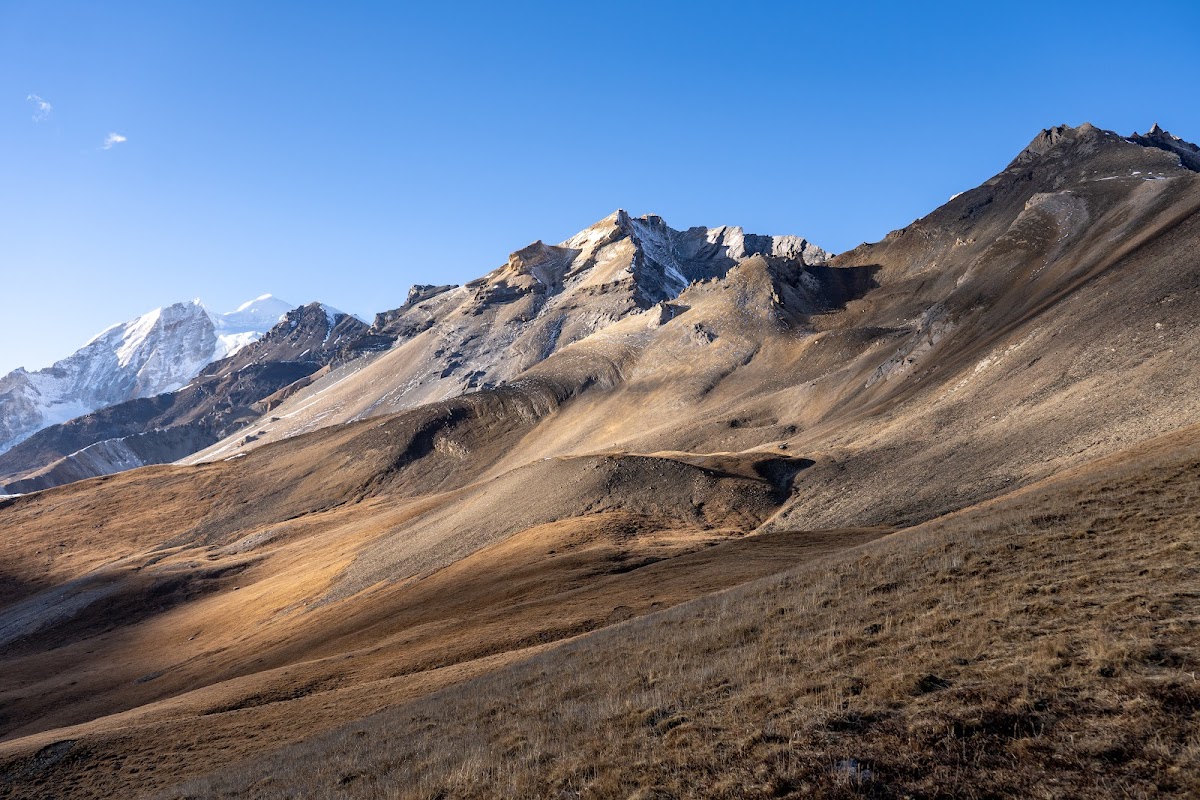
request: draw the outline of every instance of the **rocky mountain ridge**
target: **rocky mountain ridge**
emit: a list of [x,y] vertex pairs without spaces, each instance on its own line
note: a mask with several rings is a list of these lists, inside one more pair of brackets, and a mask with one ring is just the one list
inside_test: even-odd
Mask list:
[[[1124,138],[1086,123],[1077,128],[1058,126],[1041,131],[1001,174],[874,245],[867,245],[835,258],[800,237],[752,235],[737,227],[672,229],[658,216],[633,217],[620,210],[555,246],[537,241],[512,253],[504,265],[462,286],[417,285],[400,307],[377,315],[371,327],[350,325],[335,338],[337,352],[321,346],[321,356],[255,387],[259,397],[240,392],[237,412],[214,413],[202,437],[176,442],[152,458],[112,458],[112,467],[165,460],[167,454],[191,460],[221,458],[334,423],[363,419],[506,384],[527,375],[561,371],[604,349],[593,342],[548,370],[542,363],[610,328],[617,337],[632,329],[656,329],[689,311],[691,337],[710,344],[733,317],[748,315],[809,329],[812,315],[833,311],[877,285],[876,274],[892,287],[895,307],[882,322],[888,330],[904,330],[917,319],[913,340],[874,368],[863,387],[876,393],[922,361],[940,340],[962,325],[962,309],[986,307],[1002,289],[1000,276],[975,275],[946,265],[995,258],[1009,243],[1043,235],[1034,229],[1046,216],[1078,227],[1087,223],[1096,203],[1082,200],[1079,187],[1098,181],[1164,181],[1188,167],[1194,146],[1154,126],[1149,132]],[[11,487],[46,486],[48,465],[105,442],[96,430],[111,430],[120,439],[141,434],[129,420],[169,427],[190,414],[173,411],[171,421],[141,410],[116,428],[88,423],[72,425],[0,463]],[[620,381],[625,357],[608,352],[587,380]],[[716,289],[740,288],[741,306],[712,305]],[[934,276],[937,299],[909,290],[917,279],[923,287]],[[272,357],[291,363],[300,351],[257,356],[259,368]],[[55,480],[88,473],[58,465]],[[1018,202],[1024,205],[1008,217],[994,212]],[[1058,251],[1070,244],[1071,230],[1060,231]],[[124,410],[101,416],[106,420],[125,418]],[[207,443],[216,432],[227,437],[222,443]],[[916,261],[901,255],[917,246]]]
[[[228,439],[189,461],[230,457],[271,441],[405,408],[405,399],[450,402],[442,393],[464,367],[488,355],[484,340],[463,336],[466,347],[442,348],[475,317],[521,328],[500,341],[510,373],[476,376],[474,408],[485,405],[489,385],[533,393],[543,415],[537,446],[502,463],[511,469],[526,459],[613,449],[633,452],[739,450],[776,444],[828,453],[803,475],[817,491],[797,495],[769,525],[876,524],[880,507],[913,516],[952,506],[943,476],[910,487],[913,474],[932,474],[953,447],[977,460],[969,494],[976,498],[1044,475],[1051,467],[1020,464],[1031,447],[1046,454],[1047,464],[1066,464],[1137,440],[1139,430],[1191,414],[1190,376],[1167,368],[1166,361],[1190,358],[1192,321],[1181,296],[1164,288],[1184,279],[1189,263],[1167,235],[1192,214],[1197,177],[1174,153],[1087,125],[1046,130],[1001,173],[886,238],[811,267],[761,254],[722,268],[719,279],[700,279],[649,309],[639,307],[677,286],[666,269],[651,273],[645,290],[629,279],[639,264],[633,254],[593,284],[585,282],[608,266],[603,249],[623,246],[642,231],[615,215],[556,247],[538,243],[515,253],[504,267],[464,287],[434,291],[389,322],[407,329],[392,351],[333,371],[272,413],[281,419],[257,424],[249,441]],[[1091,414],[1070,413],[1077,382],[1113,380],[1134,372],[1150,374],[1170,405],[1098,399]],[[1136,336],[1116,348],[1104,331],[1121,312],[1111,301],[1119,275],[1161,298],[1138,297],[1157,314],[1151,336]],[[537,333],[554,320],[555,304],[577,300],[591,311],[619,300],[640,311],[614,315],[539,352]],[[873,489],[830,502],[828,493],[848,468]],[[1017,379],[1013,351],[1034,349],[1030,360],[1062,371]],[[1150,257],[1150,241],[1162,252],[1156,275],[1129,277],[1128,269]],[[564,265],[569,255],[587,264],[585,246],[599,244],[601,256],[579,273]],[[1092,333],[1065,346],[1055,318]],[[1007,396],[989,390],[988,371],[1006,375]],[[665,409],[690,408],[687,429],[678,429]],[[1030,407],[1052,423],[1053,435],[1031,423]],[[1168,334],[1174,344],[1169,354],[1153,349]],[[511,324],[505,313],[537,309]],[[885,441],[889,458],[881,462],[874,453]],[[942,445],[921,444],[917,432]],[[622,223],[635,235],[622,239]]]
[[[378,315],[370,330],[348,356],[367,354],[367,358],[353,359],[305,388],[271,414],[278,420],[263,420],[247,429],[249,441],[228,441],[196,457],[226,457],[244,447],[293,436],[326,424],[366,418],[505,384],[559,352],[622,321],[636,317],[644,327],[683,311],[672,303],[689,287],[708,282],[722,284],[733,271],[755,259],[770,259],[777,272],[821,285],[813,276],[828,259],[830,254],[801,237],[746,234],[739,226],[672,228],[656,215],[634,217],[620,209],[555,246],[537,241],[512,253],[504,265],[462,286],[416,286],[400,308]],[[753,315],[770,314],[770,307],[746,310]]]
[[[730,269],[754,256],[770,256],[787,271],[824,263],[829,254],[800,237],[748,235],[739,227],[672,229],[658,216],[635,218],[619,210],[557,246],[536,242],[511,254],[505,265],[464,286],[414,286],[403,306],[378,314],[371,328],[329,309],[329,330],[322,330],[315,310],[289,321],[308,320],[302,332],[272,330],[259,344],[206,368],[186,390],[165,393],[153,403],[125,403],[54,426],[9,455],[0,455],[0,483],[10,491],[26,491],[123,469],[182,458],[211,443],[211,436],[235,435],[243,447],[292,431],[293,418],[309,426],[311,416],[303,411],[309,394],[322,393],[343,374],[366,370],[370,386],[358,386],[369,415],[496,385],[512,378],[557,350],[619,320],[668,302],[694,282],[721,279]],[[399,361],[409,375],[401,384],[385,367]],[[434,346],[413,357],[411,341]],[[232,373],[241,376],[236,392],[227,379]],[[260,379],[247,381],[244,371],[253,367]],[[217,390],[208,384],[219,378],[225,388]],[[311,327],[322,343],[302,333]],[[330,421],[332,415],[321,411],[317,421]],[[219,410],[217,398],[231,406]],[[372,367],[382,357],[385,368]]]
[[1177,155],[1180,160],[1180,165],[1194,171],[1200,172],[1200,147],[1171,134],[1155,123],[1147,133],[1141,134],[1135,133],[1128,137],[1129,141],[1145,146],[1155,147]]

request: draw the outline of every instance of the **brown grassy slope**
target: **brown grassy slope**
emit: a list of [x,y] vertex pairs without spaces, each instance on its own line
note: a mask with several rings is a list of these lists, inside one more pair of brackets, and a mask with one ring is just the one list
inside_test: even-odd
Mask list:
[[[633,560],[672,541],[692,546],[753,530],[782,500],[778,486],[761,478],[705,469],[664,457],[597,457],[540,462],[482,485],[408,501],[393,495],[372,502],[352,503],[295,519],[256,517],[271,509],[245,510],[240,530],[232,514],[260,492],[257,473],[227,474],[242,467],[225,468],[222,507],[194,519],[189,504],[173,499],[180,476],[171,472],[165,488],[126,477],[109,486],[98,484],[18,501],[6,518],[13,545],[8,568],[32,586],[45,579],[42,555],[30,548],[76,533],[77,517],[99,518],[96,507],[158,510],[154,532],[133,539],[120,513],[110,524],[86,528],[89,538],[63,548],[81,557],[107,534],[108,563],[89,572],[64,574],[67,564],[55,564],[60,582],[0,609],[0,638],[5,646],[7,674],[0,687],[7,708],[0,729],[6,736],[80,721],[192,688],[339,651],[343,638],[380,637],[404,628],[405,588],[506,537],[561,520],[598,518],[631,543],[626,549]],[[153,653],[151,646],[176,641],[190,655],[179,664],[180,653]],[[170,673],[132,688],[123,684],[163,671]],[[788,464],[787,459],[759,459],[755,464]],[[114,708],[109,691],[125,698]],[[664,555],[678,555],[679,548],[665,547]],[[142,659],[122,656],[129,651],[143,653]],[[88,674],[81,686],[75,671]],[[282,469],[277,457],[268,466]]]
[[[429,493],[426,486],[452,486],[487,458],[466,464],[436,437],[449,432],[481,454],[504,439],[506,415],[492,428],[486,415],[467,425],[439,427],[424,456],[408,463],[412,440],[438,414],[426,409],[402,417],[336,429],[210,467],[140,471],[16,499],[3,512],[12,543],[10,568],[21,580],[0,610],[0,679],[2,790],[103,796],[150,780],[169,782],[363,715],[500,663],[516,653],[783,569],[813,554],[857,544],[879,531],[741,538],[777,508],[792,473],[807,462],[778,456],[604,455],[539,462],[483,483]],[[70,759],[49,772],[27,770],[29,755],[60,739],[76,742]],[[64,535],[78,560],[44,560],[37,548]],[[310,513],[288,514],[302,498]],[[477,447],[471,434],[495,436]]]
[[[463,487],[532,425],[539,415],[551,411],[562,398],[555,386],[530,386],[519,392],[494,392],[432,405],[393,417],[325,429],[299,440],[283,442],[237,460],[189,468],[157,467],[91,480],[32,495],[0,501],[0,523],[6,550],[0,605],[10,603],[34,591],[80,577],[116,558],[163,546],[226,545],[255,528],[286,522],[384,493],[392,497],[410,497]],[[469,463],[440,445],[455,432],[474,455]],[[408,469],[420,460],[421,470]]]
[[1200,683],[1200,564],[1200,429],[1193,428],[1105,462],[766,580],[586,636],[526,662],[363,721],[340,732],[169,793],[173,797],[513,797],[517,796],[760,797],[809,795],[899,797],[1100,797],[1195,796],[1200,790]]
[[[406,593],[407,603],[390,602],[395,618],[366,629],[356,646],[337,642],[338,651],[205,686],[206,675],[194,676],[197,687],[117,714],[0,743],[0,796],[108,797],[116,793],[153,790],[358,719],[402,701],[501,666],[555,640],[603,626],[792,566],[797,562],[876,537],[879,531],[833,532],[824,535],[778,534],[734,540],[693,551],[681,542],[657,541],[651,550],[637,551],[628,540],[613,548],[603,519],[567,536],[553,530],[534,530],[472,558]],[[170,627],[196,630],[197,612],[142,631],[148,643],[176,648],[175,658],[190,645],[184,636],[169,640]],[[47,765],[36,754],[63,741],[70,742],[68,759]],[[152,658],[151,652],[109,653],[113,662]],[[229,627],[247,608],[226,606],[223,622]],[[236,642],[245,629],[237,625],[227,639]],[[192,664],[174,663],[173,671],[186,671]],[[80,679],[80,673],[66,672],[62,679]],[[545,548],[558,552],[547,558]]]

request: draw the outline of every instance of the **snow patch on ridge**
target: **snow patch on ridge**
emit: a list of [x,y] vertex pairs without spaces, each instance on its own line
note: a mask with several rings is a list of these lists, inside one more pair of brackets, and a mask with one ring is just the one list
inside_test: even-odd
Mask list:
[[211,361],[218,361],[233,355],[244,347],[260,338],[262,334],[256,331],[248,331],[244,332],[218,335],[216,344]]
[[331,328],[336,325],[339,317],[347,316],[345,313],[333,307],[323,303],[319,305],[326,314],[329,326]]
[[118,365],[125,368],[132,362],[138,351],[146,342],[162,314],[163,309],[159,308],[139,317],[125,327],[121,343],[116,352]]
[[233,355],[245,346],[258,339],[283,319],[287,312],[292,309],[292,305],[270,294],[264,294],[252,300],[245,302],[233,311],[220,314],[209,313],[217,333],[217,342],[211,361],[217,361]]

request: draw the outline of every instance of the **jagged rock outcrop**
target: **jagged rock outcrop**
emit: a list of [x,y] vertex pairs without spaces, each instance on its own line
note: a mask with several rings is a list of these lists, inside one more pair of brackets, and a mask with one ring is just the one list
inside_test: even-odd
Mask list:
[[1158,148],[1179,156],[1181,166],[1200,173],[1200,147],[1171,134],[1155,123],[1147,133],[1143,134],[1134,133],[1129,137],[1130,141],[1143,146]]
[[406,313],[415,306],[447,291],[458,288],[457,285],[419,285],[410,288],[406,302],[397,308],[378,313],[369,329],[346,346],[339,359],[344,362],[360,356],[389,349],[397,340],[410,338],[432,324],[432,318],[413,319]]

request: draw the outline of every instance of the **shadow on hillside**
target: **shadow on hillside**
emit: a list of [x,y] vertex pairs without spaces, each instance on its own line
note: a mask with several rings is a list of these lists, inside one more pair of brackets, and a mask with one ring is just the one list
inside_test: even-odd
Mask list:
[[12,606],[39,592],[51,588],[48,583],[38,583],[16,575],[5,569],[0,568],[0,620],[2,620],[7,609]]
[[794,479],[801,472],[813,466],[816,462],[812,459],[799,457],[782,457],[763,460],[753,464],[754,472],[773,486],[776,502],[781,503],[790,496]]
[[831,310],[840,309],[850,302],[859,299],[872,290],[879,287],[876,276],[883,266],[876,264],[858,266],[836,267],[823,265],[806,268],[821,284],[824,296],[829,300]]

